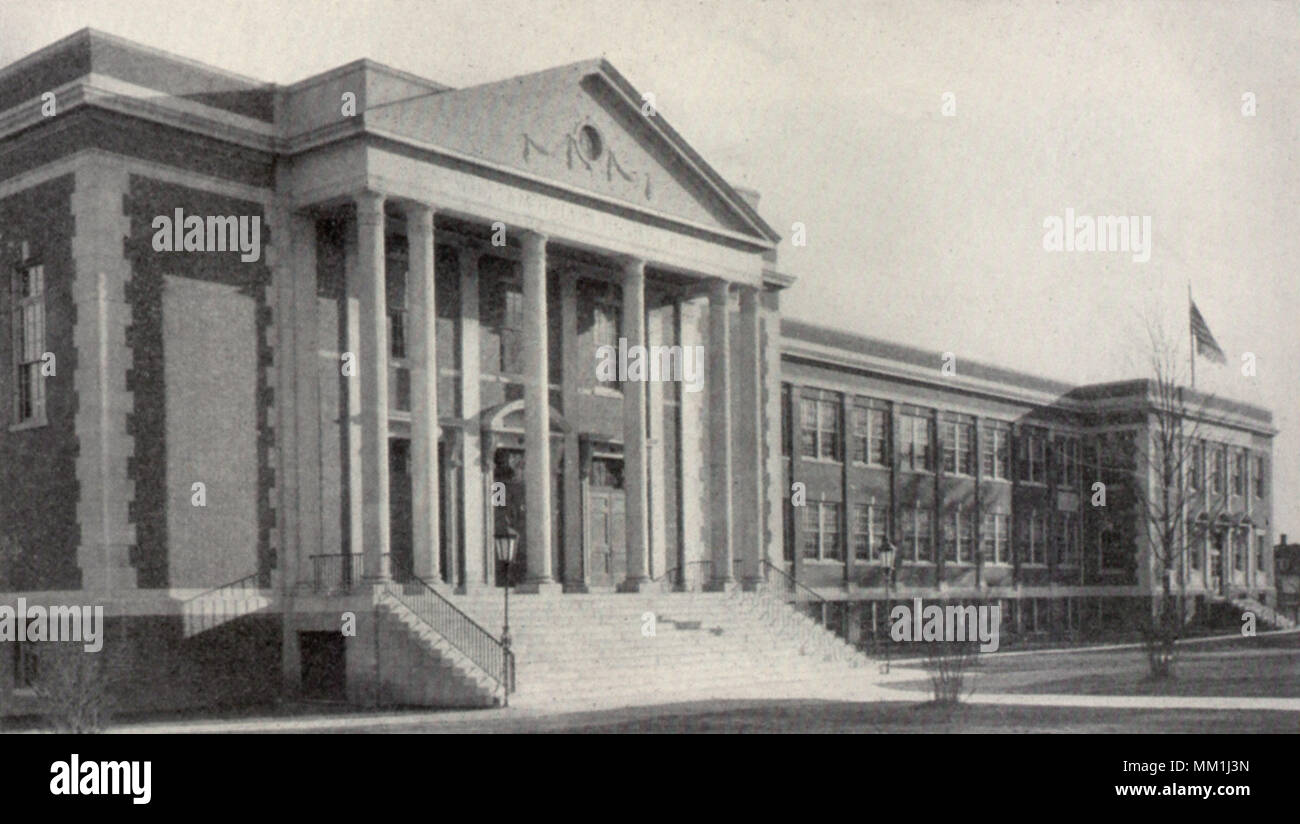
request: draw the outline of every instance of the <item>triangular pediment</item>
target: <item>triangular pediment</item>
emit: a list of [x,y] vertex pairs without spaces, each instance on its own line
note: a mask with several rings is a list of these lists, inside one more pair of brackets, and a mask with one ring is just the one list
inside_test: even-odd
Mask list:
[[505,168],[612,202],[679,219],[685,223],[749,236],[762,245],[774,244],[778,238],[752,207],[702,160],[606,61],[596,60],[461,90],[450,90],[367,108],[366,127],[419,140],[498,168]]

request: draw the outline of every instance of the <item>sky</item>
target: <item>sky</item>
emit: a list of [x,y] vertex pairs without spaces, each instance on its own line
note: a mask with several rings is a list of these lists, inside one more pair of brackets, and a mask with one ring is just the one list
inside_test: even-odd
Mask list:
[[[956,355],[982,361],[1076,383],[1146,376],[1146,324],[1154,320],[1176,340],[1186,339],[1188,288],[1228,359],[1227,367],[1198,362],[1198,388],[1272,409],[1279,434],[1274,445],[1274,532],[1300,537],[1300,163],[1300,2],[892,2],[824,0],[777,2],[645,0],[509,2],[133,0],[129,3],[7,0],[0,4],[0,66],[87,25],[260,79],[286,83],[364,56],[459,88],[598,56],[607,57],[640,91],[654,93],[656,108],[726,180],[762,193],[761,213],[783,237],[779,267],[799,280],[782,298],[785,315]],[[1151,217],[1151,260],[1141,264],[1122,252],[1045,252],[1044,219],[1076,215]],[[796,222],[806,227],[806,246],[790,244]],[[1242,374],[1246,353],[1254,355],[1255,375]]]

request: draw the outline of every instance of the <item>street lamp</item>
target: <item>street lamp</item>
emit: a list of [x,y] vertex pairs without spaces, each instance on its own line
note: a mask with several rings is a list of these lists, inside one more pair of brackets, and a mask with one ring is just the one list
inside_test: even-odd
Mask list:
[[495,550],[497,561],[505,563],[504,616],[504,623],[502,637],[503,659],[503,705],[508,708],[509,694],[513,679],[510,664],[511,642],[509,628],[509,612],[510,568],[516,553],[519,535],[506,521],[497,531],[494,538]]
[[890,587],[894,571],[894,562],[896,549],[893,543],[887,540],[880,551],[880,558],[884,568],[885,582],[885,590],[886,660],[880,672],[887,675],[890,671],[891,641],[889,633]]

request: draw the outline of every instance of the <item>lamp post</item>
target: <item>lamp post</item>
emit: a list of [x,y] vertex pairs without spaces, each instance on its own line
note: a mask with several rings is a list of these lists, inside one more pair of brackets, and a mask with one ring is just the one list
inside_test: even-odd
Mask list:
[[518,540],[518,533],[507,522],[496,531],[494,539],[496,558],[505,565],[504,610],[504,623],[502,635],[503,661],[503,706],[508,707],[509,694],[513,681],[513,673],[510,666],[511,642],[509,627],[509,610],[510,568],[515,556]]
[[880,552],[881,561],[884,568],[885,586],[885,614],[886,636],[885,642],[886,652],[885,662],[882,667],[881,672],[886,675],[890,672],[891,640],[889,633],[890,588],[894,571],[894,562],[896,549],[892,541],[886,541]]

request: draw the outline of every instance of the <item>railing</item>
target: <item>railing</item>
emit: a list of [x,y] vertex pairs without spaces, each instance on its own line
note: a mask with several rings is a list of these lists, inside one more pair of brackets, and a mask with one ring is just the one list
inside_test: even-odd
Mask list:
[[[745,593],[753,598],[762,615],[779,631],[788,634],[793,634],[804,649],[817,649],[832,660],[849,662],[853,666],[861,665],[861,660],[850,652],[846,641],[826,624],[827,607],[831,602],[809,587],[799,582],[784,570],[763,559],[765,581],[752,593]],[[788,606],[807,616],[820,626],[815,629],[805,624],[787,621],[784,609]]]
[[310,556],[313,566],[313,591],[319,594],[351,593],[362,580],[363,555],[359,553],[352,554],[331,554]]
[[829,601],[814,590],[796,579],[785,570],[771,563],[768,559],[764,558],[762,562],[766,573],[764,577],[770,587],[773,572],[784,585],[785,591],[793,596],[790,600],[800,605],[801,610],[823,623]]
[[231,582],[205,591],[189,599],[182,604],[182,614],[186,637],[216,626],[239,615],[227,616],[217,611],[218,605],[228,599],[245,598],[259,594],[260,589],[269,588],[269,581],[263,580],[269,575],[264,571],[260,571]]
[[413,612],[450,644],[466,656],[489,676],[509,692],[515,692],[515,660],[513,652],[506,649],[500,641],[421,578],[411,574],[404,583],[390,580],[382,582],[384,591]]
[[[683,565],[671,568],[653,580],[662,592],[696,592],[705,590],[713,580],[713,560],[701,560],[689,562]],[[742,559],[734,559],[733,564],[733,576],[735,581],[740,581],[742,577],[743,563]]]
[[695,592],[702,591],[708,582],[712,580],[712,560],[689,562],[682,566],[671,568],[654,580],[661,592]]

